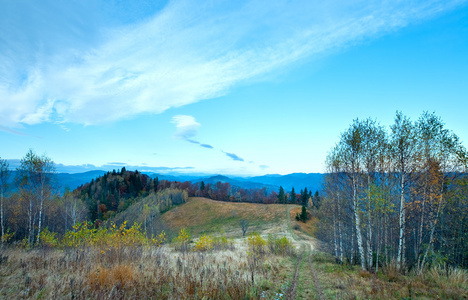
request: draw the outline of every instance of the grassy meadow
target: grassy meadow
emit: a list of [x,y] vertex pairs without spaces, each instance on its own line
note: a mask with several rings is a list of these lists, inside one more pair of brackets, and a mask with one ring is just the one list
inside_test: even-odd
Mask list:
[[[273,205],[219,202],[202,198],[191,198],[188,202],[168,211],[162,215],[164,225],[176,234],[173,240],[164,235],[148,239],[137,225],[128,228],[124,226],[98,231],[85,226],[77,227],[74,232],[60,241],[53,236],[43,235],[49,246],[30,249],[17,246],[0,250],[0,298],[25,299],[464,299],[468,298],[468,276],[467,271],[435,268],[421,275],[401,275],[390,265],[374,274],[361,271],[358,266],[336,264],[332,256],[317,250],[318,243],[312,236],[318,221],[314,217],[305,223],[297,221],[294,217],[301,207],[293,205]],[[248,234],[243,237],[239,223],[243,218],[249,222]]]

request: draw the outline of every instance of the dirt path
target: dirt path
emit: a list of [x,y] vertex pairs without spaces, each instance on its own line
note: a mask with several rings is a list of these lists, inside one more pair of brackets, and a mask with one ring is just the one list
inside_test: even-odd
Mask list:
[[323,292],[323,290],[317,276],[317,274],[312,262],[312,252],[315,247],[313,239],[303,234],[297,235],[294,231],[292,227],[292,223],[290,217],[290,213],[291,207],[286,209],[288,230],[295,241],[303,247],[303,250],[299,259],[298,260],[292,284],[286,293],[286,299],[296,299],[297,293],[297,287],[299,275],[299,270],[302,259],[306,249],[310,247],[309,255],[308,259],[311,272],[313,279],[315,290],[317,294],[317,298],[320,300],[325,300],[326,298]]
[[294,300],[296,299],[297,291],[298,280],[299,274],[299,270],[302,260],[305,251],[305,247],[304,247],[297,262],[295,272],[292,283],[286,292],[286,299],[290,300]]
[[326,298],[323,293],[323,290],[319,281],[314,267],[311,259],[312,253],[312,248],[311,246],[311,250],[309,253],[309,263],[313,279],[316,292],[317,292],[317,298],[320,300],[325,300]]

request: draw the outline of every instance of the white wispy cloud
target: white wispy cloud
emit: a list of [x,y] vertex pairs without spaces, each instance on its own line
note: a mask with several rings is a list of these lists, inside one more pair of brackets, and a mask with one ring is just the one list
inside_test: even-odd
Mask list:
[[175,124],[177,129],[176,134],[175,132],[175,137],[183,139],[196,144],[201,144],[198,142],[193,140],[193,139],[197,134],[198,129],[201,125],[197,122],[193,116],[183,115],[178,115],[173,117],[171,122]]
[[223,95],[233,86],[289,65],[300,60],[350,46],[364,39],[373,38],[454,8],[467,1],[337,1],[276,1],[267,3],[253,0],[232,2],[214,1],[205,4],[198,1],[173,1],[160,11],[138,23],[110,27],[94,13],[99,7],[74,2],[56,7],[51,2],[39,3],[14,1],[8,4],[9,9],[0,14],[0,124],[0,128],[16,128],[24,124],[36,124],[44,122],[95,124],[128,118],[143,113],[160,113],[168,109]]

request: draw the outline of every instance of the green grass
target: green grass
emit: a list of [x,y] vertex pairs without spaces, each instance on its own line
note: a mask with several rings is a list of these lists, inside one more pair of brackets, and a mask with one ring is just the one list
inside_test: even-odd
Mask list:
[[311,272],[308,260],[309,251],[304,252],[304,256],[299,269],[300,276],[299,276],[297,292],[297,299],[318,299],[316,296],[318,291],[316,291],[312,273]]

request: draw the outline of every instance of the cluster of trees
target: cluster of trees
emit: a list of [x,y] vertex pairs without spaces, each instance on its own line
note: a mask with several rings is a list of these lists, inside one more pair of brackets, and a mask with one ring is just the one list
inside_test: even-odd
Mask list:
[[[90,219],[93,221],[99,219],[107,219],[113,217],[116,213],[124,210],[139,199],[148,195],[153,192],[157,192],[159,184],[158,178],[153,179],[148,176],[137,171],[127,171],[124,166],[120,171],[115,171],[109,172],[84,185],[80,186],[75,193],[79,195],[80,199],[86,204],[90,212]],[[163,183],[160,189],[166,188]]]
[[[62,196],[58,193],[60,189],[56,180],[54,162],[45,155],[40,156],[30,150],[20,162],[20,166],[13,173],[9,168],[8,161],[0,158],[0,215],[1,241],[2,245],[10,240],[21,240],[30,245],[40,244],[41,232],[46,228],[50,231],[62,235],[73,229],[76,224],[86,220],[92,221],[96,226],[102,223],[101,220],[110,219],[120,212],[124,211],[133,204],[141,202],[138,213],[133,209],[127,216],[139,216],[134,220],[155,231],[154,224],[160,212],[168,209],[187,200],[187,192],[183,191],[170,189],[171,184],[164,182],[160,185],[158,181],[136,171],[132,172],[124,170],[109,172],[98,178],[72,191],[66,188]],[[161,189],[161,193],[156,194]]]
[[[109,172],[73,190],[65,189],[63,196],[58,193],[59,189],[55,176],[55,166],[52,160],[44,155],[40,156],[30,150],[21,161],[15,173],[15,178],[11,178],[14,173],[9,170],[8,161],[0,159],[0,223],[2,244],[12,238],[16,240],[25,239],[30,246],[39,243],[42,230],[47,227],[50,231],[62,234],[72,229],[77,223],[87,220],[98,226],[104,221],[111,220],[117,224],[124,219],[140,223],[145,230],[155,232],[161,228],[159,214],[175,205],[183,203],[190,197],[206,197],[214,200],[271,204],[275,203],[303,205],[303,209],[312,206],[318,207],[321,201],[317,191],[314,195],[306,188],[297,195],[294,188],[287,194],[281,186],[279,192],[268,193],[266,188],[256,189],[245,189],[221,182],[213,184],[201,182],[196,183],[159,180],[137,171],[127,171],[124,166],[121,170]],[[307,213],[305,212],[301,218],[305,220]],[[14,186],[8,186],[11,181]]]
[[338,261],[361,265],[362,269],[374,271],[386,263],[395,262],[401,271],[414,269],[420,272],[430,264],[443,263],[459,266],[468,267],[468,193],[467,152],[455,134],[444,127],[442,120],[434,114],[424,113],[415,123],[397,111],[394,124],[387,130],[371,119],[354,121],[342,135],[337,145],[332,149],[327,158],[328,173],[324,184],[325,198],[320,208],[321,222],[320,238],[329,242],[332,252]]
[[[39,243],[42,230],[46,227],[52,230],[64,232],[68,226],[82,220],[86,213],[86,209],[83,203],[78,199],[73,197],[70,192],[66,191],[63,197],[58,197],[54,192],[56,185],[54,178],[55,167],[53,161],[45,155],[40,156],[30,150],[21,161],[14,178],[6,160],[0,159],[0,196],[1,200],[0,207],[1,239],[2,245],[10,239],[24,239],[30,245]],[[17,192],[11,193],[10,181],[15,185]]]

